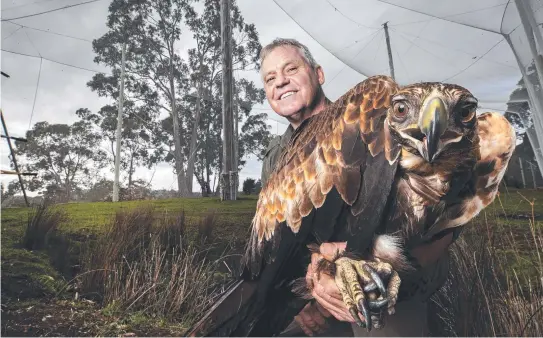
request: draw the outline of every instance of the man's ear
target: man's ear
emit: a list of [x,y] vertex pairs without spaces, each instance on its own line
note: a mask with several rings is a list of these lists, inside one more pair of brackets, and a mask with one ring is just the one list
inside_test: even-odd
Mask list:
[[319,84],[322,85],[323,85],[325,81],[325,77],[324,72],[321,66],[317,66],[316,69],[317,76]]

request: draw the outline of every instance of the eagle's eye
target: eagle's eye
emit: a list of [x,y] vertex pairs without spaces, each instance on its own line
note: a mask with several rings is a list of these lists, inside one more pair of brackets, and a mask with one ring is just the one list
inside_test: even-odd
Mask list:
[[459,115],[462,123],[468,123],[473,119],[476,114],[476,106],[469,104],[471,105],[466,105],[462,107],[459,111]]
[[403,102],[399,102],[395,103],[393,108],[394,116],[398,119],[402,119],[406,117],[408,112],[408,105]]

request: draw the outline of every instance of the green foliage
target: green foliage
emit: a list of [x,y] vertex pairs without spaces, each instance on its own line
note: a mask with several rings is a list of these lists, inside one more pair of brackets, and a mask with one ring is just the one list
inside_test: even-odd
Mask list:
[[255,182],[255,180],[251,178],[247,178],[243,183],[243,185],[242,192],[243,190],[244,194],[249,195],[253,193],[254,193],[256,187]]
[[26,133],[27,142],[16,142],[17,148],[17,155],[25,159],[28,171],[39,172],[38,176],[31,181],[28,187],[30,191],[40,191],[45,190],[44,196],[52,201],[63,202],[69,201],[73,195],[83,187],[88,186],[99,169],[103,167],[106,154],[100,149],[101,135],[93,130],[91,124],[86,121],[78,121],[71,125],[63,124],[50,124],[46,122],[37,122],[31,130]]

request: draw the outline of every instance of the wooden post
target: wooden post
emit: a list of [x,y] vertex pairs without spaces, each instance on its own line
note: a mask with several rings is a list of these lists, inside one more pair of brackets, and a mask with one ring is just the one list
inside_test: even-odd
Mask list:
[[221,177],[221,200],[236,200],[237,187],[235,185],[237,174],[237,170],[234,166],[233,155],[233,140],[234,136],[233,119],[233,101],[232,70],[232,41],[230,0],[221,0],[221,32],[222,54],[222,91],[223,95],[222,108],[223,136],[223,163]]
[[522,161],[522,159],[519,155],[519,162],[521,174],[523,186],[523,188],[526,188],[526,183],[524,171]]
[[11,143],[11,139],[9,135],[7,127],[4,119],[3,112],[0,108],[0,112],[1,120],[4,131],[8,144],[15,170],[17,173],[22,192],[27,206],[28,207],[30,206],[26,193],[24,186],[24,182],[23,182],[21,173],[20,173],[16,159],[16,157]]
[[390,42],[390,38],[388,28],[388,22],[383,23],[385,34],[389,60],[390,74],[393,80],[394,79],[395,81],[395,73],[394,69],[393,60]]
[[125,62],[126,42],[124,42],[122,49],[121,74],[119,95],[118,114],[117,126],[116,135],[116,143],[115,166],[115,173],[113,189],[112,202],[119,202],[119,185],[120,167],[121,149],[122,127],[122,119],[124,99],[124,89],[125,67]]

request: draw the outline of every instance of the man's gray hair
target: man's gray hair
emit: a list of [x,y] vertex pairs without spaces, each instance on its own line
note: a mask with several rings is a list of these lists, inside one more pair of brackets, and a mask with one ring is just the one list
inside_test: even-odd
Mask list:
[[318,65],[309,50],[305,45],[294,39],[282,38],[276,38],[270,43],[261,49],[259,57],[260,59],[260,67],[264,60],[275,48],[283,46],[291,46],[299,49],[302,55],[313,69],[317,68]]

